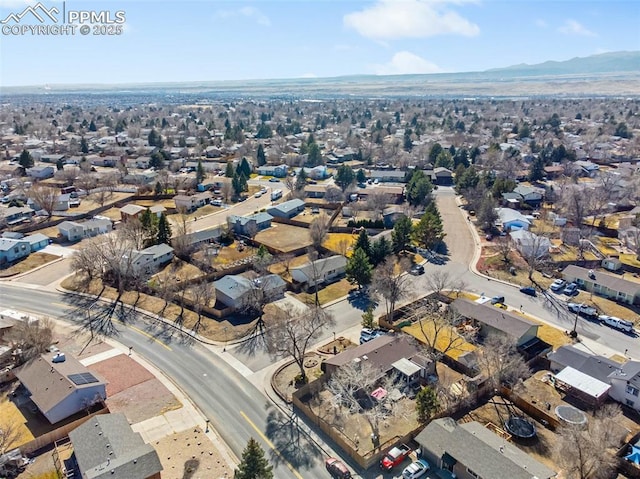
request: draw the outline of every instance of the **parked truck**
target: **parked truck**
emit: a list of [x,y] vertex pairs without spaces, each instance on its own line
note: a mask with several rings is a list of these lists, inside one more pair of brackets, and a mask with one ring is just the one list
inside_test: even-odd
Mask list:
[[399,465],[408,457],[412,450],[409,446],[405,444],[401,444],[390,449],[383,457],[380,462],[380,467],[384,470],[388,471]]

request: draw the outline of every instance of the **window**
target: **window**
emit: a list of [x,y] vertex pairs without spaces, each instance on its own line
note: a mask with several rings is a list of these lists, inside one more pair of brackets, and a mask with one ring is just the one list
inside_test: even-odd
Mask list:
[[638,397],[640,391],[639,390],[639,389],[631,385],[627,385],[626,388],[626,393],[632,395],[636,397]]
[[479,479],[483,479],[480,476],[473,471],[471,469],[467,468],[467,472],[473,477]]
[[630,399],[625,399],[625,404],[628,406],[633,407],[634,405],[634,401],[628,400]]

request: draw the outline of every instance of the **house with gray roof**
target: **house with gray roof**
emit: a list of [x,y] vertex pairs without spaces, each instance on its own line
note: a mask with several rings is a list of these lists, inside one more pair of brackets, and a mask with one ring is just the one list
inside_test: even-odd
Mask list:
[[110,479],[115,478],[138,479],[160,479],[163,468],[157,453],[151,445],[144,442],[140,434],[133,431],[123,413],[94,416],[68,434],[73,446],[72,462],[76,465],[75,476],[84,479]]
[[76,359],[62,352],[55,353],[45,353],[22,366],[16,373],[17,378],[28,391],[30,399],[52,425],[85,409],[92,404],[106,399],[106,382],[97,375],[90,371]]
[[563,270],[562,275],[567,282],[575,282],[584,290],[609,298],[629,304],[635,304],[640,302],[640,282],[631,281],[617,275],[603,272],[590,270],[574,265],[569,265]]
[[557,477],[557,473],[499,436],[476,421],[458,425],[450,416],[431,421],[415,438],[421,448],[422,454],[429,462],[449,473],[449,477],[455,477],[459,479],[549,479]]
[[227,307],[239,310],[246,306],[251,299],[252,291],[258,290],[268,298],[274,300],[283,296],[286,288],[286,283],[280,276],[273,274],[269,274],[252,280],[242,275],[227,275],[213,283],[216,293],[216,300],[219,301]]
[[305,206],[304,200],[297,199],[293,199],[273,206],[267,209],[267,213],[274,217],[290,219],[294,217],[304,210]]
[[609,396],[613,399],[622,404],[635,410],[640,412],[640,361],[628,361],[615,370],[609,376],[609,383],[611,387],[609,391]]
[[528,185],[524,185],[520,184],[514,188],[513,193],[519,195],[522,202],[526,203],[532,206],[539,206],[542,201],[544,197],[544,189]]
[[290,269],[291,276],[293,280],[308,287],[313,287],[333,280],[345,274],[346,270],[347,261],[345,257],[341,255],[336,255],[330,257],[319,259]]
[[35,252],[44,248],[48,245],[50,240],[49,237],[41,233],[35,233],[24,237],[24,240],[28,241],[30,245],[31,252]]
[[264,165],[257,168],[258,175],[273,176],[279,178],[283,178],[287,176],[288,166],[285,164],[278,165]]
[[0,238],[0,264],[10,263],[28,256],[31,252],[31,244],[25,239]]
[[273,216],[265,212],[261,212],[256,214],[248,216],[242,216],[232,215],[228,216],[227,221],[230,229],[232,230],[237,234],[253,237],[258,232],[270,227]]
[[502,227],[503,231],[508,231],[520,229],[528,230],[531,224],[531,221],[518,211],[510,208],[497,208],[496,212],[498,216],[498,220],[497,225]]
[[547,358],[550,363],[550,370],[557,374],[566,367],[571,367],[589,376],[597,379],[608,384],[610,374],[620,369],[621,364],[603,356],[593,355],[583,351],[571,345],[565,345],[560,347],[555,351],[547,354]]
[[131,268],[136,271],[144,271],[151,272],[172,260],[174,255],[172,246],[162,243],[160,244],[151,246],[140,251],[134,250],[131,253],[131,258],[124,256],[121,261],[131,261]]

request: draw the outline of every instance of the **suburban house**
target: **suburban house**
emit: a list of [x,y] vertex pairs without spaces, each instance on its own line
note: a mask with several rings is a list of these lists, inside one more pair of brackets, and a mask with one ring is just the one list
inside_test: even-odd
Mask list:
[[29,242],[30,246],[30,251],[35,252],[40,250],[46,247],[49,243],[50,239],[45,235],[41,233],[36,233],[24,237],[23,239]]
[[403,216],[406,216],[405,211],[407,209],[400,205],[394,205],[384,209],[382,213],[384,224],[386,228],[393,228],[395,222]]
[[290,200],[271,207],[267,209],[267,213],[273,217],[277,217],[281,218],[290,219],[294,217],[304,210],[305,206],[304,200],[296,199]]
[[52,425],[81,411],[86,410],[88,406],[106,399],[106,382],[91,372],[76,359],[61,352],[55,353],[45,353],[22,366],[16,373],[17,378],[27,390],[32,401]]
[[237,234],[253,237],[258,232],[271,226],[271,222],[273,218],[269,213],[262,212],[249,216],[240,216],[232,215],[228,216],[227,221],[230,228]]
[[145,207],[133,204],[128,204],[119,209],[121,216],[122,223],[132,219],[137,219],[142,212],[146,210]]
[[240,275],[227,275],[218,280],[213,283],[216,293],[216,300],[228,307],[238,310],[243,308],[251,299],[251,292],[257,289],[261,289],[261,293],[272,300],[282,297],[286,288],[286,283],[280,276],[273,274],[269,274],[253,280]]
[[37,167],[28,168],[26,171],[27,175],[32,178],[42,180],[40,179],[45,179],[52,178],[55,173],[55,168],[50,165],[49,166]]
[[433,170],[433,175],[435,178],[435,183],[438,185],[442,185],[444,186],[453,184],[453,172],[447,168],[443,167],[435,167]]
[[374,180],[378,180],[380,182],[396,182],[405,183],[406,174],[405,171],[399,170],[370,170],[369,177]]
[[123,183],[130,184],[139,185],[152,184],[157,180],[158,174],[156,171],[147,170],[139,172],[131,173],[124,176],[123,180],[122,178]]
[[0,264],[10,263],[28,256],[31,252],[31,244],[25,239],[20,239],[0,238]]
[[330,257],[319,259],[303,265],[296,267],[290,269],[290,273],[293,280],[308,287],[313,287],[317,284],[321,284],[330,281],[339,277],[345,273],[347,261],[345,257],[341,255],[336,255]]
[[542,201],[544,197],[544,189],[532,186],[526,185],[519,185],[514,188],[513,193],[518,194],[522,202],[530,205],[535,207],[539,206]]
[[265,176],[273,176],[278,178],[282,178],[286,177],[288,170],[288,166],[285,164],[278,165],[264,165],[257,168],[257,174]]
[[[145,271],[150,272],[156,269],[160,266],[169,262],[173,259],[173,247],[163,243],[162,244],[154,245],[139,251],[132,251],[131,262],[132,268],[137,271]],[[126,255],[122,260],[127,260]]]
[[520,479],[551,479],[557,476],[556,472],[536,460],[476,421],[458,424],[450,416],[433,420],[415,438],[421,448],[422,454],[428,462],[449,473],[449,477],[455,477],[459,479],[495,479],[499,478]]
[[640,362],[636,361],[627,361],[616,370],[609,375],[609,383],[611,387],[609,391],[609,396],[618,402],[634,409],[640,412]]
[[381,185],[371,188],[358,189],[358,193],[359,197],[366,199],[370,194],[383,194],[387,196],[389,200],[388,203],[401,203],[404,199],[404,186]]
[[396,374],[404,383],[411,383],[421,378],[426,379],[428,375],[433,374],[435,370],[435,364],[431,358],[424,354],[424,348],[411,336],[404,334],[396,335],[383,335],[356,347],[344,351],[328,358],[322,363],[322,369],[329,376],[344,365],[356,363],[367,363],[375,370],[380,371],[380,377],[391,374]]
[[330,176],[329,172],[326,166],[322,165],[318,165],[318,166],[311,168],[306,167],[293,169],[297,176],[302,168],[303,169],[308,178],[315,180],[324,180]]
[[599,271],[595,272],[575,265],[569,265],[562,272],[563,278],[568,282],[575,282],[582,288],[587,291],[609,298],[629,304],[636,304],[640,299],[640,283],[630,281],[616,275]]
[[222,236],[222,232],[221,228],[213,228],[211,229],[203,230],[187,234],[181,237],[175,237],[171,240],[175,247],[175,240],[182,241],[185,247],[194,248],[204,244],[214,243]]
[[547,256],[552,245],[550,239],[544,236],[539,236],[525,229],[511,231],[509,235],[514,244],[516,249],[526,258],[541,258]]
[[178,211],[188,211],[190,212],[208,204],[211,198],[211,194],[208,192],[203,192],[192,195],[176,195],[173,199],[175,203],[175,206]]
[[531,221],[518,211],[510,208],[497,208],[496,212],[498,216],[498,220],[497,225],[501,227],[503,231],[510,231],[520,229],[528,230],[531,224]]
[[560,346],[556,351],[546,354],[550,364],[548,369],[557,374],[565,368],[570,367],[598,380],[607,383],[609,382],[609,376],[620,368],[621,364],[603,356],[593,355],[583,351],[571,345]]
[[478,334],[482,337],[492,334],[505,335],[511,339],[520,352],[530,357],[538,355],[549,350],[550,346],[537,337],[539,325],[521,316],[486,303],[480,303],[464,298],[458,298],[451,303],[450,307],[463,317],[472,322],[474,326],[479,328]]
[[324,198],[328,187],[328,185],[324,184],[309,184],[304,187],[305,194],[309,198]]
[[157,217],[160,218],[161,215],[167,211],[167,209],[162,205],[154,205],[150,207],[149,208],[150,212]]
[[27,206],[20,207],[13,206],[1,211],[4,213],[3,220],[5,224],[10,226],[13,225],[18,224],[31,218],[35,215],[35,211]]
[[66,241],[73,242],[81,240],[84,238],[91,237],[106,233],[112,230],[113,226],[111,220],[107,218],[95,218],[81,223],[70,221],[65,221],[59,224],[58,228],[60,235],[64,237]]
[[76,466],[74,477],[89,479],[125,478],[130,479],[160,479],[163,468],[157,453],[151,445],[144,442],[140,434],[133,431],[125,415],[119,412],[118,414],[96,415],[85,422],[69,433],[69,438],[73,446],[73,454],[71,462]]

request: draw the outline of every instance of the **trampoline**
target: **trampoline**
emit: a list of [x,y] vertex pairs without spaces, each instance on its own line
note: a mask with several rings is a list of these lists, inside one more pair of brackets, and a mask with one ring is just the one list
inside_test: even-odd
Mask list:
[[583,412],[576,408],[572,406],[566,405],[562,405],[555,408],[555,413],[558,418],[564,422],[568,424],[575,425],[585,425],[587,422],[587,417]]
[[534,424],[530,421],[523,417],[512,415],[507,420],[504,424],[505,428],[513,437],[521,439],[528,439],[532,438],[536,436],[536,429]]

